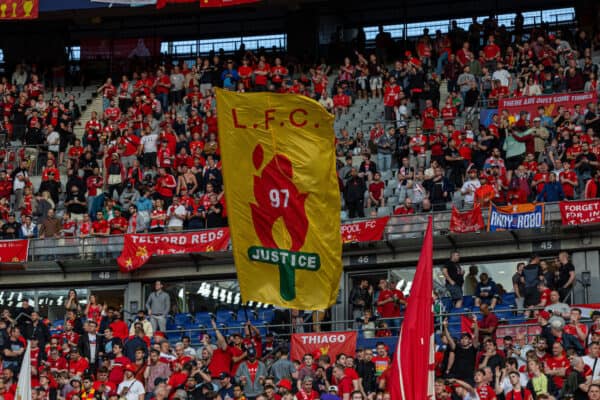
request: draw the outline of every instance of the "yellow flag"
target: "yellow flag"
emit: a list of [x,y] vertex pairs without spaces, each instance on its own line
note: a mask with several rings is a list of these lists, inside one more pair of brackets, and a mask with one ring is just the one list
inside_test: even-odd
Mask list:
[[218,127],[222,158],[226,202],[234,256],[242,299],[307,310],[325,309],[335,303],[341,274],[340,197],[335,165],[336,161],[333,128],[333,116],[315,101],[300,95],[265,93],[239,93],[217,90]]

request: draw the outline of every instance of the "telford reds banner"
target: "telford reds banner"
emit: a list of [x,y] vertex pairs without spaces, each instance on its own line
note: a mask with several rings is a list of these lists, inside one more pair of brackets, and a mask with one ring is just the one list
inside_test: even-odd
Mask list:
[[354,356],[356,350],[357,332],[349,332],[304,333],[292,334],[290,353],[290,359],[302,361],[305,354],[311,354],[316,360],[322,355],[328,355],[331,360],[335,360],[337,355],[341,353]]
[[124,246],[121,254],[117,259],[121,272],[130,272],[139,268],[149,260],[152,255],[167,255],[187,253],[197,253],[217,251],[225,251],[228,247],[230,236],[228,227],[195,232],[183,233],[155,234],[128,234],[124,236]]
[[389,221],[389,217],[385,217],[352,223],[344,224],[341,227],[341,234],[343,243],[349,243],[364,242],[377,241],[381,240],[387,223]]
[[544,224],[544,204],[529,204],[524,204],[505,206],[502,207],[491,204],[488,219],[488,231],[492,232],[496,231],[541,228]]
[[8,1],[4,1],[0,2],[0,20],[15,20],[36,19],[38,18],[39,0],[12,0]]
[[582,201],[563,201],[559,204],[561,215],[563,225],[574,225],[587,224],[600,223],[600,201],[596,200],[586,200]]
[[111,58],[120,59],[128,59],[136,57],[141,58],[158,56],[160,53],[161,39],[156,37],[150,38],[140,38],[114,39],[81,39],[81,60],[107,59]]
[[584,110],[588,102],[597,102],[597,97],[596,92],[588,92],[584,93],[564,93],[548,95],[508,98],[499,100],[498,111],[500,112],[505,109],[511,114],[519,114],[520,110],[528,112],[531,118],[537,116],[537,109],[542,105],[545,109],[545,115],[551,116],[555,116],[559,106],[563,106],[570,110],[574,109],[576,104],[580,104]]
[[0,263],[19,263],[27,261],[28,253],[28,249],[29,241],[25,239],[23,240],[16,240],[0,241]]

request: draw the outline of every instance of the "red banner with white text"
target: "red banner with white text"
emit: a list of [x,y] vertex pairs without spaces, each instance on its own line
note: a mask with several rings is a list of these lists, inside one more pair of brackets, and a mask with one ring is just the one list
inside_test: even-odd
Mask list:
[[354,355],[356,350],[357,332],[334,332],[312,333],[304,333],[292,334],[290,353],[290,359],[302,361],[305,354],[311,354],[316,360],[322,355],[328,355],[331,360],[335,360],[337,355],[341,353],[348,355]]
[[467,211],[461,212],[455,207],[452,208],[452,211],[449,230],[454,233],[468,233],[481,231],[485,230],[485,228],[480,205],[478,203],[474,205],[473,209]]
[[561,215],[563,225],[578,225],[585,224],[600,223],[600,201],[596,200],[586,200],[582,201],[563,201],[559,203]]
[[538,115],[537,108],[543,106],[545,110],[545,115],[552,116],[556,115],[559,106],[563,106],[568,110],[574,110],[576,104],[581,105],[581,109],[585,110],[587,103],[593,102],[597,102],[597,97],[596,92],[588,92],[584,93],[559,93],[550,95],[519,97],[499,99],[498,111],[499,113],[506,109],[510,114],[517,115],[522,111],[528,112],[531,119]]
[[390,217],[384,217],[382,218],[373,219],[352,223],[342,224],[341,227],[342,242],[345,243],[379,241],[381,240],[387,223]]
[[139,268],[149,260],[152,255],[168,255],[190,253],[200,253],[218,251],[224,251],[228,249],[230,237],[229,228],[220,228],[195,232],[160,234],[127,234],[124,238],[124,244],[122,252],[117,261],[120,267],[121,272],[130,272]]
[[29,241],[25,239],[26,240],[16,240],[0,241],[0,263],[21,263],[27,261]]
[[21,20],[36,19],[38,18],[39,0],[13,0],[9,1],[0,3],[0,20]]

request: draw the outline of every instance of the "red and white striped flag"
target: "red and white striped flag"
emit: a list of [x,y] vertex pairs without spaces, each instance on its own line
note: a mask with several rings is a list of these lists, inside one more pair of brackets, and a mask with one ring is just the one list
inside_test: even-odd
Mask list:
[[429,217],[428,226],[425,235],[409,298],[404,320],[402,324],[399,340],[392,364],[388,390],[393,400],[423,400],[432,399],[434,394],[433,388],[435,363],[434,358],[434,325],[432,287],[433,277],[433,249],[432,218]]

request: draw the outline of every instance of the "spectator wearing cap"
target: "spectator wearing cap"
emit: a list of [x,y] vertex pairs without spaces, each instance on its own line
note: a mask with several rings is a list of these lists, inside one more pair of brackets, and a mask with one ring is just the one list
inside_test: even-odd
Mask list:
[[219,386],[218,393],[222,400],[227,398],[234,399],[234,387],[231,381],[232,381],[231,376],[226,372],[222,372],[218,378],[219,382]]
[[267,370],[263,362],[257,359],[256,351],[252,346],[246,350],[247,355],[247,359],[241,363],[236,373],[236,378],[240,381],[243,386],[245,394],[249,397],[255,397],[264,391],[264,387],[263,386],[265,378],[267,374]]
[[81,377],[84,373],[89,367],[89,362],[87,358],[81,356],[81,354],[77,347],[73,347],[70,352],[68,367],[68,371],[71,376],[76,376]]
[[124,378],[122,382],[118,385],[117,392],[122,399],[129,400],[143,400],[145,392],[144,387],[142,383],[135,379],[135,374],[137,367],[133,364],[127,364],[124,369]]

